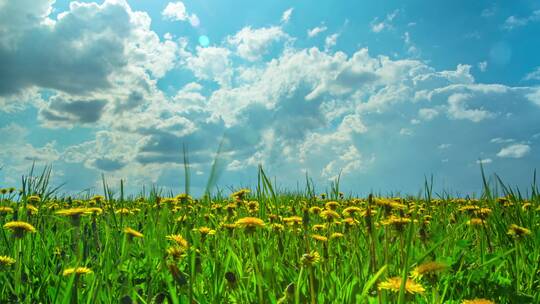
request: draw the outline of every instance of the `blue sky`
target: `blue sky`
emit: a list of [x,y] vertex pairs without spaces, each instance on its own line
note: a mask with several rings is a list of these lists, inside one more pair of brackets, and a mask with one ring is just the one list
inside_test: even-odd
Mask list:
[[421,189],[425,176],[434,175],[436,190],[462,194],[478,192],[481,185],[479,158],[489,174],[496,173],[508,183],[525,188],[530,185],[535,167],[540,163],[540,52],[540,3],[536,1],[451,1],[436,3],[425,1],[387,1],[380,3],[349,1],[189,1],[109,0],[105,2],[33,0],[16,1],[0,0],[0,167],[0,186],[16,186],[35,160],[37,166],[54,165],[54,183],[66,183],[62,190],[69,192],[90,188],[98,193],[101,173],[114,185],[124,178],[131,193],[145,185],[156,184],[178,191],[183,190],[182,146],[186,145],[190,156],[193,192],[199,193],[206,183],[218,144],[222,141],[220,188],[253,185],[260,163],[282,188],[296,188],[297,182],[304,183],[306,171],[321,191],[340,174],[343,191],[361,194],[371,191],[415,194]]

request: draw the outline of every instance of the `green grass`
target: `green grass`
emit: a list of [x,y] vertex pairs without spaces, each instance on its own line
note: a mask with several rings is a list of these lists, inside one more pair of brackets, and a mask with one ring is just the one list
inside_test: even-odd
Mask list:
[[[55,189],[48,188],[49,168],[39,177],[23,177],[23,191],[0,194],[0,206],[13,208],[14,212],[0,213],[0,225],[16,220],[30,222],[38,231],[19,238],[5,228],[0,229],[0,254],[17,260],[13,266],[0,266],[0,303],[221,303],[461,303],[464,299],[485,298],[497,303],[540,303],[540,198],[534,182],[532,194],[526,198],[516,189],[499,184],[503,191],[501,199],[486,181],[484,193],[480,199],[433,198],[429,182],[422,197],[404,197],[397,199],[344,197],[339,191],[339,182],[334,183],[324,199],[316,194],[311,182],[304,192],[278,192],[260,167],[257,187],[242,198],[210,196],[211,186],[201,199],[180,199],[155,189],[135,198],[125,198],[122,184],[117,194],[103,181],[104,198],[97,201],[87,194],[77,198],[59,197]],[[447,264],[447,270],[415,280],[426,289],[422,294],[407,294],[405,280],[415,267],[429,260]],[[182,235],[190,244],[183,257],[175,260],[166,254],[172,243],[165,237],[172,234]],[[247,216],[261,218],[266,226],[250,231],[239,228],[230,230],[221,226]],[[340,218],[330,222],[307,210],[315,205],[324,209],[328,201],[337,201]],[[56,211],[74,207],[100,207],[103,214],[83,215],[78,223]],[[470,218],[479,217],[478,211],[459,211],[465,205],[491,209],[483,224],[469,225]],[[345,225],[343,209],[356,205],[363,213],[369,208],[371,216],[355,214],[355,226]],[[379,290],[378,285],[391,277],[399,277],[403,279],[397,291]],[[90,268],[94,273],[80,276],[62,276],[64,269],[78,266]],[[520,238],[513,237],[507,233],[511,224],[527,228],[531,233]],[[302,255],[313,251],[319,252],[320,260],[312,265],[301,264]],[[130,238],[123,232],[128,226],[144,234],[143,238]],[[282,218],[300,216],[304,223],[294,226],[287,225]],[[35,193],[43,199],[33,204],[39,212],[31,213],[28,202]],[[392,216],[408,220],[403,224],[384,224]],[[208,227],[216,233],[202,237],[199,227]],[[249,210],[248,201],[258,201],[258,209]],[[327,237],[327,242],[317,241],[311,237],[315,234]],[[315,232],[312,226],[326,224],[326,229]],[[237,205],[232,212],[225,208],[234,201]],[[185,158],[186,180],[189,174],[189,163]],[[343,233],[343,238],[330,238],[333,233]],[[116,213],[122,208],[129,209],[129,214]]]

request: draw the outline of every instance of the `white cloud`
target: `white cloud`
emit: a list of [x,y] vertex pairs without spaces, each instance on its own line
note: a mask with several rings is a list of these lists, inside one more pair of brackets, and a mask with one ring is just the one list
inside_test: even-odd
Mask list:
[[466,101],[472,96],[468,94],[456,93],[451,95],[448,99],[449,108],[448,111],[449,116],[453,119],[462,119],[469,120],[476,123],[489,118],[493,118],[495,115],[488,111],[481,109],[469,109],[466,105]]
[[512,30],[518,27],[526,26],[527,24],[535,22],[540,21],[540,10],[536,10],[532,12],[532,14],[526,17],[523,17],[509,16],[505,21],[503,28],[507,30]]
[[440,144],[437,148],[442,150],[443,149],[447,149],[453,145],[446,143],[444,144]]
[[336,45],[338,37],[341,35],[337,33],[333,33],[335,34],[330,35],[325,38],[325,50],[329,50],[331,48]]
[[418,110],[418,116],[423,120],[428,121],[432,120],[438,116],[439,114],[439,113],[436,109],[430,108],[422,108]]
[[485,72],[487,69],[488,65],[487,61],[483,61],[478,63],[478,67],[481,72]]
[[540,80],[540,67],[537,67],[536,69],[529,73],[524,77],[524,80]]
[[495,137],[497,138],[492,138],[490,141],[490,143],[503,144],[514,142],[515,140],[510,138],[506,139],[499,137]]
[[327,29],[327,27],[325,26],[319,26],[314,28],[313,28],[307,31],[307,36],[311,38],[316,36],[321,33],[326,31]]
[[199,26],[200,22],[199,17],[195,14],[188,14],[187,10],[184,3],[180,1],[176,2],[169,2],[165,8],[162,12],[162,15],[164,19],[172,21],[189,21],[191,25],[195,27]]
[[531,149],[529,145],[525,144],[514,144],[505,147],[500,150],[497,154],[498,157],[505,158],[521,158],[525,156],[530,153]]
[[394,11],[386,15],[386,16],[382,21],[377,17],[370,22],[371,31],[375,33],[379,33],[386,29],[390,29],[393,28],[392,22],[399,12],[399,10],[394,10]]
[[268,48],[275,42],[288,38],[288,35],[284,33],[281,27],[274,26],[265,28],[253,29],[249,27],[245,27],[233,36],[227,38],[227,41],[236,48],[236,53],[243,58],[250,61],[255,61],[260,59],[268,52]]
[[405,128],[401,128],[399,134],[405,136],[411,136],[413,135],[413,131],[411,129]]
[[227,48],[215,47],[197,47],[197,51],[196,56],[189,57],[186,61],[188,68],[194,73],[197,78],[204,80],[214,80],[222,86],[229,86],[233,72],[232,64],[230,58],[230,52]]
[[281,22],[286,23],[289,21],[292,15],[294,9],[292,8],[290,8],[283,12],[281,19]]
[[493,160],[491,158],[487,158],[485,159],[481,159],[476,161],[477,164],[488,164],[492,163]]

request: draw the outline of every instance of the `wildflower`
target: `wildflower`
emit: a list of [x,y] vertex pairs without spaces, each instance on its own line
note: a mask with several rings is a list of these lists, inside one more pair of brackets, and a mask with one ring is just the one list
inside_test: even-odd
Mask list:
[[120,208],[115,211],[116,214],[127,215],[133,213],[127,208]]
[[332,210],[325,210],[320,213],[320,215],[321,217],[329,222],[334,221],[332,220],[337,219],[340,217],[338,213]]
[[467,225],[472,226],[481,226],[487,223],[486,222],[486,221],[482,219],[478,218],[472,218],[471,220],[467,221]]
[[14,212],[13,208],[5,206],[0,206],[0,215],[7,215],[8,213],[12,213]]
[[208,227],[201,227],[197,229],[199,233],[200,233],[203,238],[209,235],[213,235],[217,232],[216,231]]
[[[402,277],[392,277],[383,282],[378,284],[378,290],[388,290],[394,292],[399,292],[401,287],[402,281]],[[420,284],[415,282],[407,277],[407,281],[405,283],[405,292],[412,294],[421,294],[425,291],[424,287]]]
[[239,227],[243,228],[247,231],[252,231],[256,228],[259,227],[263,227],[265,223],[264,222],[263,220],[255,217],[245,217],[236,221],[235,224]]
[[447,265],[439,262],[428,262],[420,264],[411,271],[411,277],[415,279],[419,279],[424,275],[431,275],[444,270],[447,268]]
[[32,195],[32,196],[27,197],[27,202],[32,204],[33,203],[38,203],[42,200],[41,199],[40,197],[36,195]]
[[311,266],[319,262],[320,260],[320,256],[318,252],[314,251],[302,255],[301,259],[301,263],[305,266]]
[[397,217],[393,215],[382,221],[381,223],[384,225],[389,225],[393,226],[394,229],[398,231],[403,231],[405,225],[411,222],[411,219],[402,217]]
[[313,237],[312,238],[316,240],[324,243],[328,241],[328,238],[324,236],[316,234],[315,234],[311,236]]
[[466,205],[462,207],[457,210],[461,212],[473,213],[481,208],[475,205]]
[[92,197],[91,200],[93,200],[97,203],[103,202],[105,199],[105,197],[100,195],[96,195]]
[[272,223],[271,226],[272,230],[278,232],[280,232],[284,230],[284,226],[282,224],[276,223]]
[[89,207],[91,208],[86,208],[87,213],[90,214],[94,215],[98,215],[103,213],[103,209],[98,207]]
[[353,218],[349,217],[348,217],[344,219],[343,222],[345,225],[345,227],[350,227],[348,228],[355,226],[359,224],[359,221]]
[[8,193],[8,189],[4,188],[0,189],[0,194],[4,194],[3,195]]
[[325,208],[330,210],[334,210],[334,211],[339,207],[339,203],[335,201],[330,201],[325,204]]
[[344,235],[344,234],[337,232],[335,232],[331,234],[330,237],[331,241],[333,239],[338,239],[343,237]]
[[251,192],[249,189],[241,189],[231,194],[231,197],[235,199],[236,201],[240,201],[244,199],[245,196]]
[[232,223],[225,223],[221,224],[221,227],[226,229],[230,232],[236,228],[236,224]]
[[143,238],[144,236],[143,234],[131,228],[128,227],[124,229],[124,233],[131,239],[134,238]]
[[478,299],[467,300],[463,300],[462,304],[495,304],[495,302],[487,299],[476,298]]
[[322,224],[316,224],[312,226],[312,230],[315,231],[321,231],[326,229],[327,228],[326,225]]
[[69,268],[64,270],[63,272],[63,276],[67,276],[75,274],[76,276],[84,275],[92,273],[92,270],[86,267],[78,267],[74,268]]
[[8,256],[0,256],[0,267],[4,267],[13,265],[16,261],[16,260]]
[[298,225],[302,224],[303,219],[299,216],[290,216],[292,217],[287,217],[283,218],[283,222],[289,225]]
[[182,258],[186,255],[186,247],[176,246],[177,245],[169,247],[166,250],[168,256],[172,257],[174,259],[178,260]]
[[355,206],[351,206],[344,209],[342,214],[347,217],[349,217],[361,212],[363,210],[360,208]]
[[259,209],[259,203],[256,201],[249,201],[246,206],[249,212],[252,213],[257,212]]
[[177,235],[170,235],[166,236],[167,239],[174,242],[178,245],[185,249],[189,248],[189,244],[186,239],[184,239],[181,235],[175,234]]
[[317,206],[312,206],[314,207],[309,208],[309,212],[313,214],[319,214],[322,210],[321,208]]
[[37,209],[34,205],[30,204],[27,204],[26,208],[27,210],[28,215],[36,215],[38,212],[38,207]]
[[35,227],[30,224],[26,222],[20,221],[13,221],[6,223],[3,227],[6,229],[11,230],[14,234],[16,238],[20,238],[21,237],[26,233],[35,233],[36,231]]
[[63,209],[56,212],[54,212],[58,215],[70,217],[78,217],[82,215],[88,214],[88,212],[87,208],[80,208],[79,207],[75,208]]
[[523,227],[521,227],[515,224],[512,224],[509,229],[507,233],[509,235],[517,239],[519,239],[527,235],[530,235],[531,233],[532,232],[528,229]]

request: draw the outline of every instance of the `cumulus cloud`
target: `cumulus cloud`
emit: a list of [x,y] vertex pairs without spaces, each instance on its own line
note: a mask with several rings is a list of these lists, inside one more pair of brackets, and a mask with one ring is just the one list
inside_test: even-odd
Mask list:
[[480,109],[468,109],[465,105],[466,100],[472,96],[465,94],[459,93],[455,93],[448,98],[449,110],[448,112],[450,117],[454,119],[464,119],[469,120],[473,122],[479,122],[486,119],[494,117],[494,114],[488,111]]
[[498,157],[505,158],[521,158],[525,156],[530,153],[531,149],[530,145],[524,144],[514,144],[505,147],[500,150],[497,154]]
[[176,21],[189,21],[192,26],[199,26],[200,21],[196,14],[188,14],[187,10],[183,2],[180,1],[176,2],[169,2],[162,12],[162,16],[167,20]]
[[[36,76],[36,67],[20,67],[21,61],[9,69],[12,83],[0,97],[0,104],[14,104],[17,96],[25,96],[37,109],[40,122],[47,127],[85,126],[92,136],[61,150],[54,143],[29,156],[48,155],[47,159],[80,166],[93,172],[106,172],[116,178],[125,177],[138,181],[163,181],[182,164],[182,145],[187,144],[194,171],[206,173],[219,142],[223,142],[222,154],[229,172],[240,174],[262,163],[282,172],[284,179],[307,172],[322,180],[333,179],[340,173],[358,177],[371,169],[389,167],[393,158],[408,164],[407,155],[416,155],[418,149],[432,150],[440,143],[433,143],[433,130],[449,134],[444,141],[471,154],[461,159],[452,155],[452,164],[468,164],[481,152],[452,134],[466,129],[478,143],[499,136],[515,136],[497,132],[506,128],[531,129],[540,108],[540,89],[533,87],[514,87],[503,85],[478,83],[471,74],[471,66],[462,64],[448,70],[439,70],[416,57],[400,59],[371,55],[366,47],[347,52],[334,51],[339,34],[328,35],[324,48],[300,48],[281,26],[246,27],[211,47],[189,48],[186,39],[161,38],[150,29],[150,18],[146,13],[134,12],[124,1],[112,0],[99,5],[94,3],[74,4],[51,23],[46,9],[33,13],[40,21],[33,22],[34,35],[48,35],[39,46],[52,44],[47,40],[54,36],[66,49],[43,48],[42,52],[72,52],[72,61],[56,65],[56,79],[42,79]],[[173,68],[188,74],[165,94],[156,83]],[[29,49],[30,34],[23,30],[5,42],[19,46],[21,54],[39,54]],[[0,61],[20,56],[2,45]],[[68,37],[55,32],[79,24]],[[443,155],[450,144],[442,144],[436,152]],[[313,36],[323,32],[321,27],[310,30]],[[97,70],[89,72],[86,65],[95,66]],[[414,45],[406,34],[406,45]],[[384,21],[393,21],[397,12]],[[25,73],[15,74],[15,66]],[[441,155],[436,155],[436,163],[440,164]],[[88,83],[81,83],[79,79],[88,79]],[[61,55],[51,54],[52,60]],[[497,123],[498,128],[487,128]]]
[[268,48],[275,42],[285,39],[288,37],[280,27],[272,26],[272,27],[253,29],[250,27],[245,27],[233,36],[227,38],[228,42],[236,48],[236,53],[241,57],[250,61],[255,61],[259,59],[268,52]]

